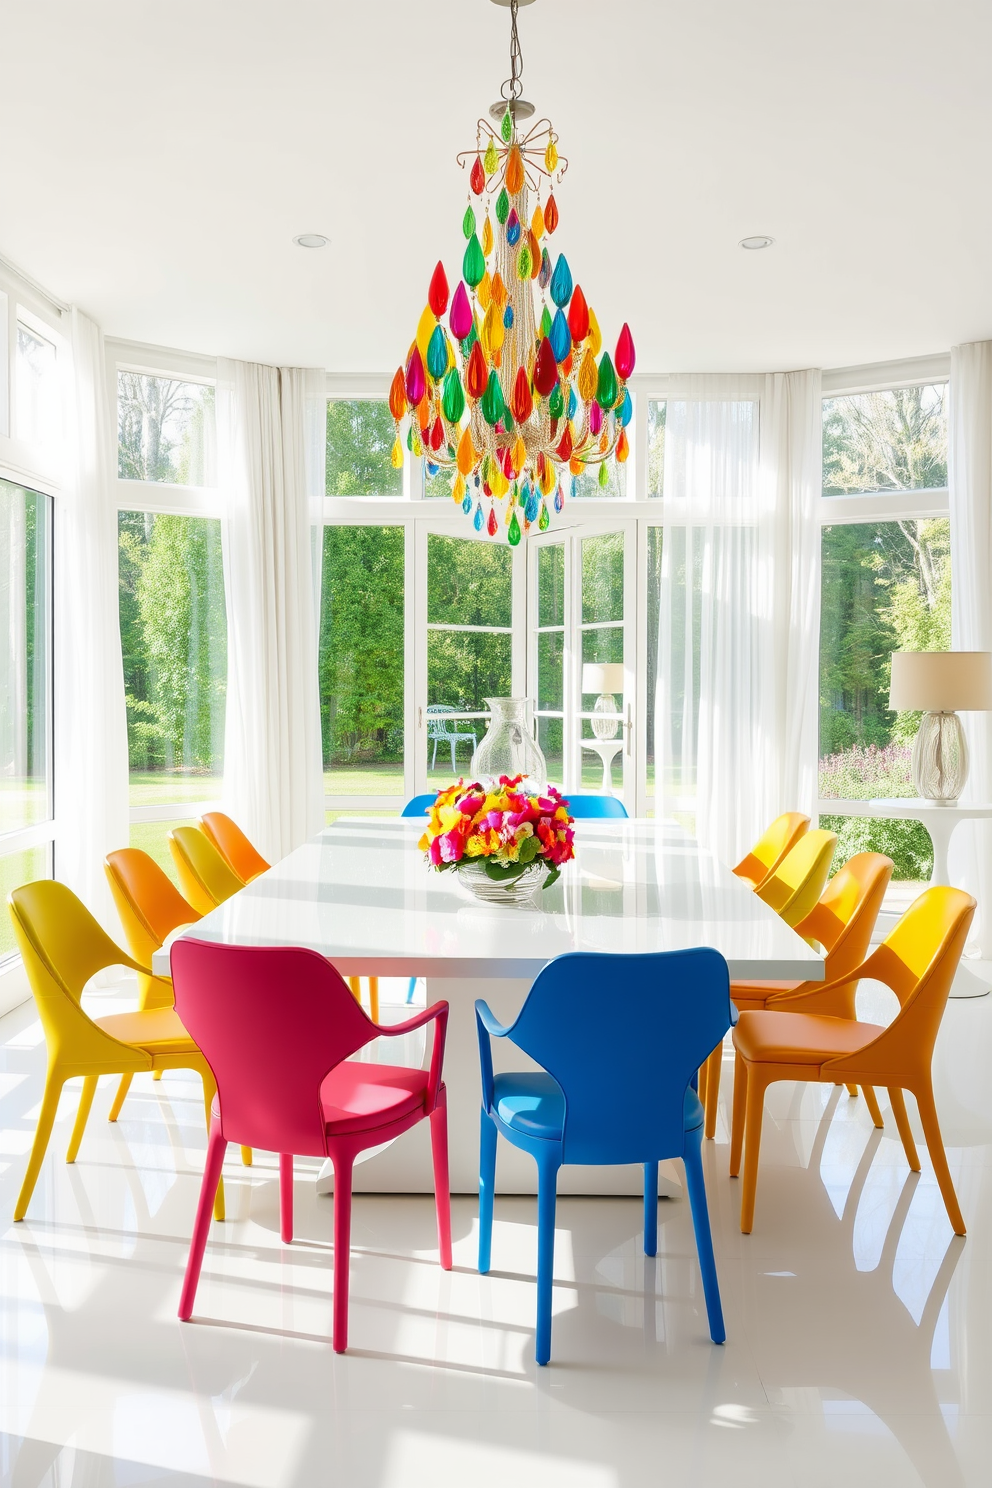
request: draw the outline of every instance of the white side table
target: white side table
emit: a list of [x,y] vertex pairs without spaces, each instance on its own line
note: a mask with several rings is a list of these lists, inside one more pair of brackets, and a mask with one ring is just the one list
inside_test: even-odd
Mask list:
[[[602,763],[603,769],[602,790],[604,794],[613,796],[612,779],[612,761],[623,748],[624,742],[622,730],[615,739],[580,739],[582,749],[598,753]],[[618,730],[621,723],[618,717]]]
[[[865,801],[845,800],[831,801],[829,813],[822,809],[827,804],[821,801],[821,814],[853,815],[878,819],[903,819],[920,820],[930,836],[935,851],[930,885],[949,885],[948,852],[951,838],[955,829],[963,820],[992,819],[992,804],[962,803],[939,805],[929,800],[918,798],[878,798]],[[963,964],[957,974],[950,996],[956,998],[985,996],[991,989]]]

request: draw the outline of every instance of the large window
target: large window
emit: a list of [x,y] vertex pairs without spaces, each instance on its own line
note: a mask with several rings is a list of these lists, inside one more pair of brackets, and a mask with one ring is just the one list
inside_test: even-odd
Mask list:
[[118,369],[117,378],[118,438],[118,472],[120,479],[190,486],[211,486],[215,483],[215,388],[209,384]]
[[[947,385],[932,383],[824,399],[822,573],[820,660],[820,776],[821,824],[839,832],[838,863],[860,850],[883,851],[894,859],[896,880],[912,884],[927,880],[932,866],[931,840],[921,823],[830,814],[829,801],[915,795],[910,776],[910,757],[919,715],[891,713],[888,703],[891,652],[898,650],[945,650],[951,646],[950,530],[946,509],[947,449]],[[841,497],[856,498],[845,504],[844,521],[829,520]],[[881,497],[889,503],[884,517],[870,515]],[[902,512],[890,508],[905,492]]]
[[[50,874],[53,806],[51,736],[51,498],[0,479],[0,897],[4,902],[8,891],[19,884]],[[14,951],[9,918],[5,909],[0,918],[0,961]]]

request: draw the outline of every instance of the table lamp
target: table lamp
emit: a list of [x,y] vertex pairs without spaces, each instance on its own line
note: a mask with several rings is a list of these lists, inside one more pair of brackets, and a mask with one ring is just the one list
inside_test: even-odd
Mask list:
[[896,652],[891,654],[891,680],[889,706],[893,711],[923,711],[923,715],[912,753],[912,779],[919,796],[938,804],[952,805],[960,795],[968,775],[969,761],[967,743],[957,711],[992,709],[992,652],[951,651],[947,652]]
[[581,688],[583,695],[599,693],[593,711],[601,717],[595,717],[591,720],[593,733],[600,739],[606,740],[616,738],[620,717],[613,694],[624,694],[624,669],[621,663],[585,663],[583,667]]

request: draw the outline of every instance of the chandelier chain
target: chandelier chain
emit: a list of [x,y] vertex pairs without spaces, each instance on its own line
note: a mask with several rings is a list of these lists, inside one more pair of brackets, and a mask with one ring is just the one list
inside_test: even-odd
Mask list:
[[523,89],[522,79],[523,69],[523,60],[517,25],[518,9],[519,0],[511,0],[510,6],[511,18],[510,51],[510,62],[511,76],[501,85],[501,96],[510,101],[515,101],[521,97]]

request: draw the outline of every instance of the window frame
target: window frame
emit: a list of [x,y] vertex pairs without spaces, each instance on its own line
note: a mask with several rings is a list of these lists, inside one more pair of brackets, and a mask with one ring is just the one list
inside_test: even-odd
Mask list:
[[[153,377],[163,377],[217,387],[218,363],[216,358],[107,337],[105,344],[108,399],[113,414],[108,432],[112,444],[108,454],[114,502],[118,518],[122,511],[221,519],[224,514],[220,486],[206,487],[124,479],[118,475],[118,370]],[[128,805],[129,824],[169,821],[190,821],[222,806],[220,798],[210,800],[182,801],[142,806]]]

